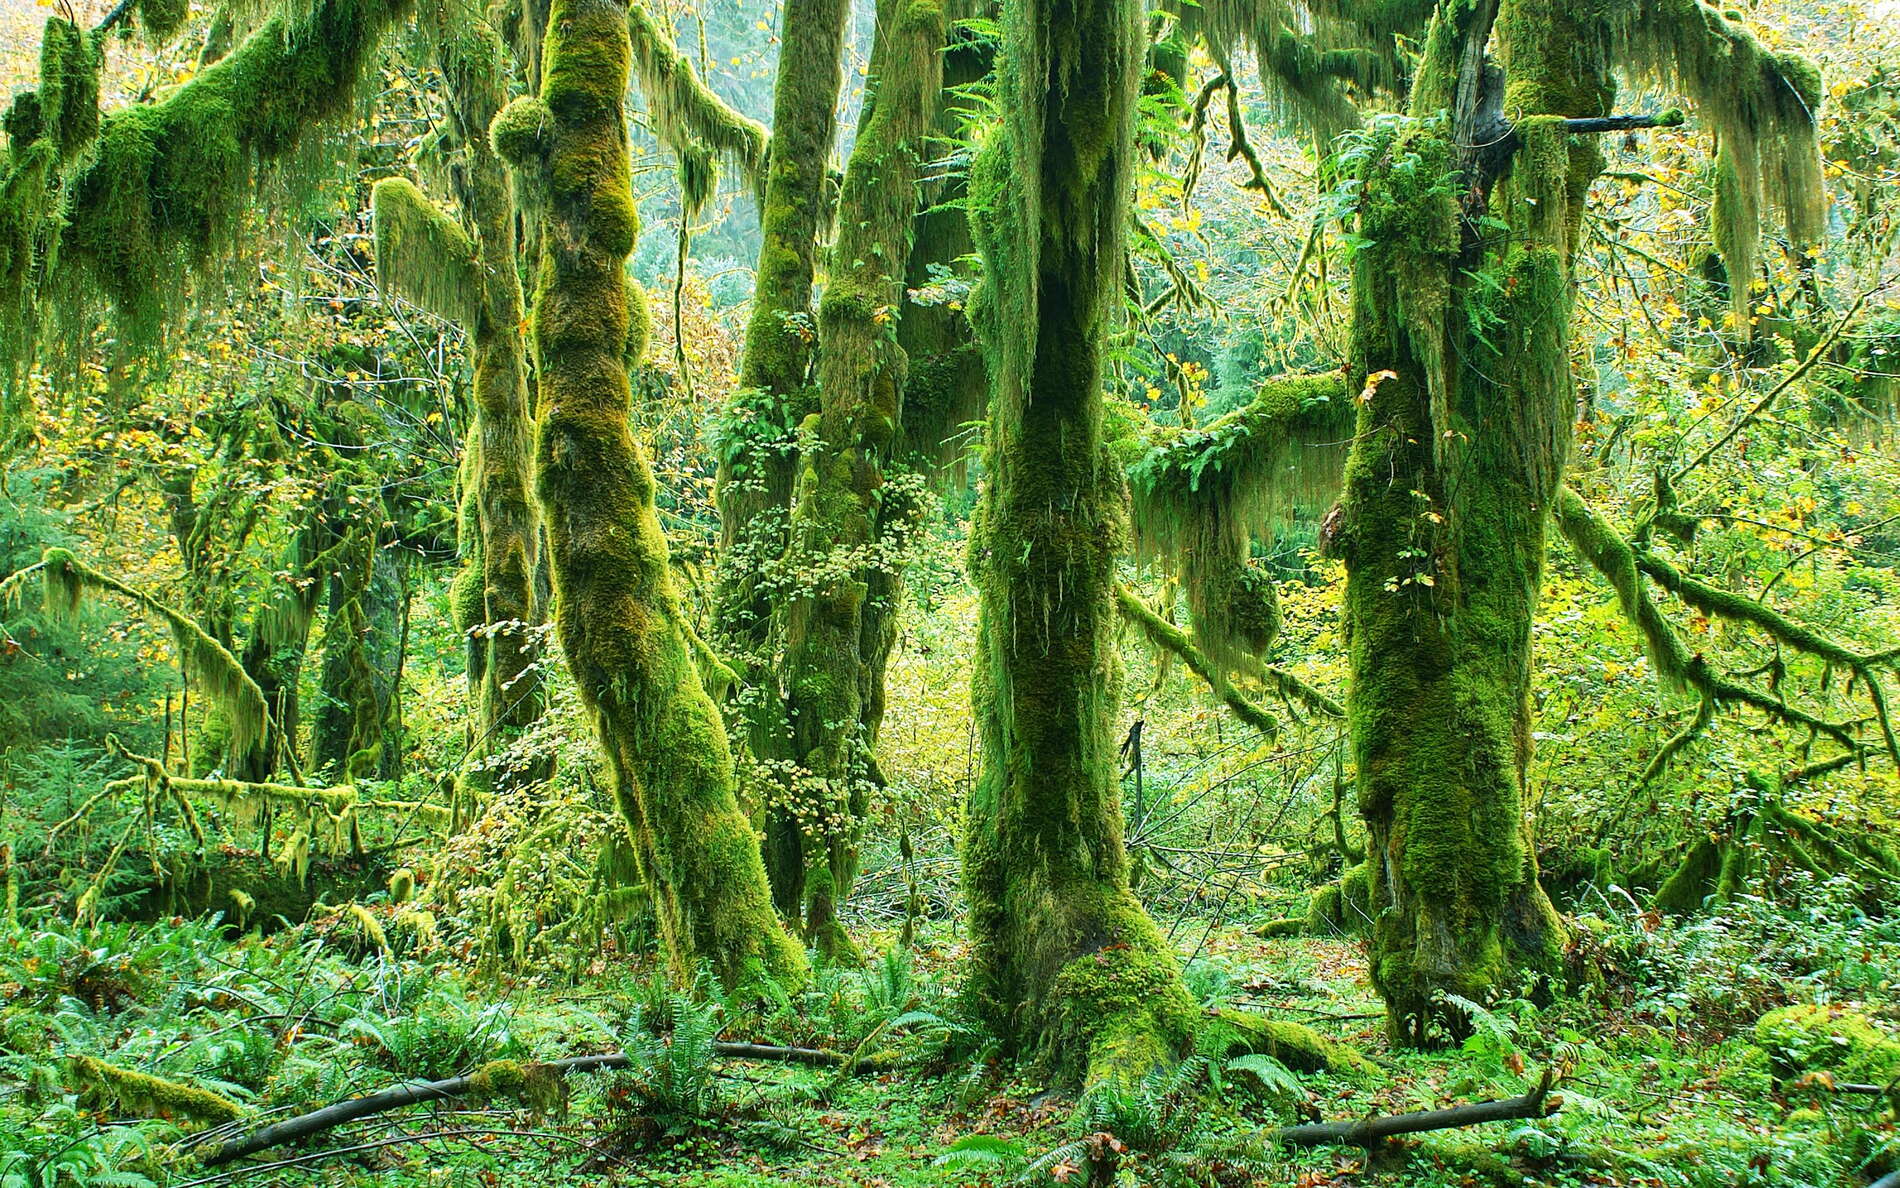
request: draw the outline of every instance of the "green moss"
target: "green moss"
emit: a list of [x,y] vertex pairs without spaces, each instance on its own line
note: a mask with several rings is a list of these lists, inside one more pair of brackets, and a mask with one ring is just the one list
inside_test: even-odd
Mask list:
[[501,159],[518,168],[524,168],[544,157],[551,141],[553,115],[544,102],[537,96],[521,96],[509,103],[499,112],[490,129],[491,145]]
[[408,6],[405,0],[316,0],[300,17],[273,17],[231,54],[199,73],[161,102],[121,109],[102,121],[95,150],[71,175],[60,248],[62,266],[113,303],[131,336],[155,331],[167,296],[176,291],[171,275],[182,265],[203,266],[228,243],[237,224],[252,204],[252,181],[259,166],[282,164],[303,144],[314,125],[343,114],[383,32]]
[[[1227,1052],[1246,1051],[1270,1055],[1295,1071],[1325,1073],[1357,1080],[1369,1077],[1375,1072],[1373,1065],[1350,1046],[1327,1038],[1301,1024],[1264,1018],[1242,1012],[1227,1011],[1219,1016],[1224,1029],[1218,1033],[1225,1042]],[[1232,1028],[1233,1038],[1228,1040],[1225,1028]]]
[[159,42],[170,41],[184,25],[189,14],[189,0],[138,0],[138,13],[141,25],[149,37]]
[[100,130],[99,83],[102,55],[97,41],[88,33],[62,17],[49,18],[43,30],[38,91],[39,132],[50,140],[62,161],[75,157],[96,137]]
[[809,794],[768,806],[768,828],[798,852],[798,863],[771,863],[777,899],[802,919],[806,932],[828,952],[842,950],[834,915],[857,874],[857,844],[875,775],[877,698],[901,592],[903,553],[916,519],[891,467],[906,361],[887,328],[904,300],[902,267],[918,205],[918,188],[941,89],[945,15],[936,0],[884,0],[879,9],[863,117],[843,181],[827,288],[819,310],[818,409],[799,436],[802,442],[784,571],[800,577],[787,591],[774,626],[783,654],[781,674],[790,758],[803,769],[799,783]]
[[84,1094],[98,1101],[108,1102],[122,1110],[144,1117],[183,1118],[214,1124],[233,1122],[243,1116],[244,1110],[235,1102],[212,1091],[110,1064],[85,1055],[77,1055],[70,1060],[73,1079]]
[[1361,935],[1369,931],[1372,921],[1370,895],[1370,874],[1366,865],[1362,863],[1347,869],[1338,882],[1321,887],[1313,893],[1305,920],[1305,929],[1308,935],[1320,936]]
[[1767,1052],[1773,1067],[1784,1077],[1807,1068],[1828,1071],[1847,1081],[1887,1085],[1900,1078],[1900,1040],[1880,1028],[1868,1016],[1837,1006],[1798,1004],[1767,1013],[1757,1022],[1754,1032],[1755,1043]]
[[544,154],[519,166],[519,182],[533,190],[545,224],[534,320],[542,412],[536,440],[536,478],[547,525],[557,630],[580,696],[594,718],[615,799],[633,840],[675,978],[689,980],[705,960],[728,986],[737,986],[760,969],[783,982],[798,982],[804,973],[803,952],[776,923],[754,834],[736,802],[731,759],[722,719],[700,682],[655,505],[655,483],[647,457],[629,433],[632,399],[624,356],[630,305],[624,267],[636,230],[622,102],[631,57],[624,9],[610,0],[555,0],[543,49],[543,100],[549,116]]
[[638,0],[627,5],[635,73],[661,141],[679,158],[683,177],[689,158],[697,158],[697,177],[703,182],[698,202],[687,202],[688,209],[698,209],[710,195],[714,157],[743,172],[757,193],[763,193],[769,136],[763,126],[731,108],[700,80],[688,59],[674,47],[673,40]]
[[371,204],[378,282],[442,318],[473,329],[483,296],[483,282],[474,242],[453,217],[430,201],[413,183],[404,178],[392,177],[380,180],[372,189]]

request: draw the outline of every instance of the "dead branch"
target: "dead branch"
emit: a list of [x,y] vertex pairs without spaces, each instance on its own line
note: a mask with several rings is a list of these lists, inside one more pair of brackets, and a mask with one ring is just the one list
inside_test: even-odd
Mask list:
[[1544,1118],[1561,1107],[1561,1097],[1550,1094],[1556,1079],[1555,1069],[1547,1069],[1534,1089],[1517,1097],[1432,1110],[1343,1121],[1297,1125],[1268,1132],[1271,1142],[1292,1146],[1319,1146],[1332,1145],[1370,1147],[1387,1137],[1461,1127],[1496,1121]]
[[[203,1166],[214,1167],[320,1134],[354,1121],[413,1104],[450,1100],[485,1090],[492,1082],[482,1069],[472,1074],[433,1081],[411,1082],[335,1103],[301,1115],[279,1121],[234,1139],[220,1139],[223,1128],[187,1137],[183,1145],[212,1147],[201,1159]],[[874,1071],[890,1067],[891,1061],[877,1058],[853,1058],[830,1050],[730,1042],[715,1043],[715,1054],[729,1059],[774,1061],[825,1067],[847,1068],[855,1072]],[[624,1052],[614,1052],[520,1065],[520,1071],[531,1079],[631,1068],[632,1061]]]

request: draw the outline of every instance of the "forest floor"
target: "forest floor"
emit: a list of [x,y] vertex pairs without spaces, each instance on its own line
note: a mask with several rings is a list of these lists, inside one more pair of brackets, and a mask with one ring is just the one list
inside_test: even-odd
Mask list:
[[[1088,1133],[1113,1131],[1123,1185],[1857,1185],[1893,1166],[1900,1141],[1885,1099],[1776,1082],[1752,1038],[1754,1018],[1769,1006],[1863,987],[1862,1008],[1890,1027],[1900,934],[1881,923],[1830,949],[1826,933],[1811,943],[1833,972],[1821,982],[1788,976],[1750,921],[1675,926],[1631,913],[1626,932],[1586,920],[1578,955],[1596,966],[1593,994],[1541,1006],[1520,999],[1478,1011],[1476,1032],[1461,1045],[1423,1054],[1389,1049],[1358,944],[1308,938],[1262,939],[1241,928],[1177,927],[1191,990],[1211,1005],[1305,1023],[1364,1052],[1375,1070],[1357,1081],[1237,1062],[1197,1063],[1136,1090],[1109,1116],[1009,1065],[955,1016],[955,978],[967,954],[959,938],[927,931],[911,959],[880,959],[863,971],[823,970],[806,990],[699,1007],[665,990],[645,963],[607,959],[572,985],[468,976],[457,957],[389,957],[342,919],[264,939],[228,940],[210,923],[0,929],[0,1135],[0,1181],[10,1184],[431,1186],[668,1184],[712,1188],[1090,1183]],[[244,1107],[237,1131],[400,1082],[618,1048],[633,1054],[633,1071],[573,1077],[532,1110],[511,1099],[465,1098],[372,1117],[233,1167],[203,1168],[180,1138],[202,1127],[149,1094],[80,1083],[74,1098],[68,1057],[79,1053],[221,1093]],[[1519,1095],[1553,1065],[1563,1073],[1553,1116],[1389,1140],[1375,1152],[1330,1147],[1285,1153],[1260,1140],[1265,1128],[1303,1119],[1350,1119]],[[862,1073],[716,1055],[713,1037],[894,1056],[898,1066]],[[44,1175],[50,1160],[74,1163],[68,1179]]]

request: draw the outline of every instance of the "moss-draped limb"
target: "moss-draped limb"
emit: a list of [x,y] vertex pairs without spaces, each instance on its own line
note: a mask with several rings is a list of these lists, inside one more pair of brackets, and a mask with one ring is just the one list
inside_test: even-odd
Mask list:
[[1016,1050],[1040,1050],[1067,1075],[1096,1082],[1138,1075],[1184,1050],[1200,1013],[1182,985],[1176,957],[1130,891],[1115,759],[1114,561],[1127,535],[1125,478],[1103,443],[1103,348],[1124,279],[1123,238],[1133,173],[1132,120],[1145,49],[1139,3],[1128,0],[1012,0],[1003,7],[1002,124],[981,151],[972,182],[973,225],[986,270],[973,312],[994,382],[986,457],[989,472],[972,535],[971,562],[983,612],[972,689],[983,742],[983,770],[967,804],[963,872],[974,946],[970,990],[975,1005]]
[[392,177],[379,180],[372,190],[371,210],[378,283],[440,318],[464,327],[472,326],[481,297],[481,279],[474,242],[452,215],[435,204],[406,178]]
[[760,971],[794,983],[804,975],[804,953],[780,927],[773,910],[754,831],[736,803],[731,756],[719,712],[701,685],[655,504],[655,482],[647,456],[629,432],[632,403],[625,349],[632,304],[644,301],[623,270],[639,230],[630,184],[624,101],[631,61],[626,8],[613,0],[554,0],[547,23],[540,97],[519,99],[497,116],[494,140],[508,151],[544,222],[533,326],[541,386],[535,469],[549,545],[557,632],[583,702],[594,717],[615,798],[634,839],[674,977],[688,981],[703,960],[731,987]]
[[[157,598],[89,566],[64,548],[51,548],[35,568],[43,578],[45,607],[49,614],[69,618],[76,613],[90,590],[118,594],[168,624],[178,647],[180,671],[195,677],[227,718],[232,749],[239,752],[266,736],[271,715],[263,692],[231,651],[191,618]],[[16,586],[25,569],[0,584],[0,603]]]
[[676,49],[671,37],[640,0],[630,0],[628,11],[634,67],[640,87],[660,138],[674,154],[683,156],[697,146],[742,172],[757,193],[763,193],[770,136],[763,126],[731,108],[699,78],[688,59]]
[[[761,220],[762,239],[751,310],[745,333],[739,386],[721,445],[716,491],[722,526],[721,570],[714,625],[728,654],[750,665],[762,663],[769,652],[773,595],[769,578],[785,551],[794,469],[791,455],[796,426],[811,409],[810,374],[816,339],[811,307],[818,237],[827,215],[824,190],[835,131],[833,113],[842,84],[842,57],[848,0],[788,0],[784,8]],[[749,714],[753,749],[775,756],[782,747],[782,708],[762,705]]]
[[1777,694],[1742,683],[1718,673],[1702,655],[1693,654],[1651,596],[1637,565],[1637,552],[1619,532],[1568,487],[1560,489],[1555,505],[1556,523],[1574,549],[1611,583],[1623,613],[1640,631],[1650,662],[1666,686],[1689,685],[1720,708],[1724,705],[1746,705],[1776,719],[1825,735],[1856,754],[1861,749],[1848,724],[1828,721],[1791,704]]
[[1245,656],[1261,660],[1279,627],[1277,596],[1268,572],[1250,559],[1253,538],[1267,532],[1288,508],[1321,505],[1336,492],[1346,447],[1351,437],[1354,408],[1341,373],[1268,379],[1250,403],[1203,428],[1166,432],[1130,470],[1137,554],[1169,557],[1180,570],[1197,639],[1214,662],[1232,668]]
[[155,333],[166,301],[177,289],[171,278],[179,266],[204,266],[226,247],[252,200],[252,180],[259,168],[282,164],[304,145],[313,126],[344,113],[384,31],[408,8],[408,0],[314,0],[299,15],[272,17],[231,54],[209,66],[162,101],[115,110],[101,122],[95,147],[70,171],[58,239],[62,297],[101,293],[114,305],[126,335]]
[[1136,592],[1124,585],[1117,585],[1116,592],[1117,607],[1126,618],[1140,628],[1152,644],[1180,658],[1239,719],[1270,737],[1277,735],[1280,725],[1271,713],[1239,692],[1222,669],[1196,647],[1186,633],[1166,621],[1144,602]]
[[876,722],[867,717],[866,696],[889,650],[882,636],[893,628],[906,523],[888,505],[907,502],[887,471],[896,437],[906,361],[890,330],[904,300],[903,283],[923,164],[940,94],[946,22],[941,0],[885,0],[879,5],[863,116],[843,180],[827,286],[819,310],[818,411],[809,423],[809,445],[800,453],[786,569],[800,578],[781,611],[784,659],[780,674],[793,760],[803,769],[802,788],[818,802],[770,806],[768,831],[792,830],[796,840],[768,845],[768,856],[799,851],[799,869],[786,870],[769,861],[777,901],[796,910],[807,935],[829,952],[849,951],[835,912],[856,877],[858,836],[868,800]]
[[1618,60],[1684,92],[1717,134],[1713,238],[1728,275],[1737,331],[1748,333],[1764,206],[1781,208],[1791,248],[1799,254],[1820,243],[1826,208],[1816,121],[1824,92],[1818,69],[1804,58],[1768,50],[1746,26],[1703,0],[1619,0],[1606,15]]

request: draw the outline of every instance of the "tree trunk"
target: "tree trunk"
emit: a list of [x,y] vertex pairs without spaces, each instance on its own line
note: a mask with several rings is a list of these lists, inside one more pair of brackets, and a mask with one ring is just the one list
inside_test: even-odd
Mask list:
[[819,412],[806,423],[816,436],[801,455],[785,570],[800,576],[780,614],[784,659],[780,674],[793,760],[799,767],[794,801],[770,809],[767,828],[774,836],[795,835],[770,849],[775,858],[797,846],[797,869],[772,866],[780,907],[792,906],[808,938],[834,958],[856,956],[836,913],[857,874],[859,837],[875,780],[875,728],[881,712],[881,677],[902,582],[901,553],[912,522],[902,512],[916,508],[915,492],[889,476],[907,360],[891,333],[904,299],[903,273],[918,203],[918,184],[940,92],[945,21],[940,0],[881,0],[863,119],[845,176],[828,284],[819,312]]
[[719,712],[701,685],[655,504],[655,481],[646,455],[629,431],[632,402],[626,358],[630,318],[645,318],[644,293],[627,285],[624,265],[637,237],[638,217],[630,191],[624,104],[630,56],[626,9],[614,0],[555,0],[548,17],[540,97],[516,99],[496,118],[492,140],[533,196],[544,230],[533,325],[541,388],[535,471],[549,541],[556,628],[582,699],[595,720],[617,804],[630,829],[675,979],[689,981],[703,959],[730,988],[759,973],[794,982],[804,976],[804,955],[775,919],[755,834],[736,803],[730,751]]
[[[1354,264],[1354,355],[1362,406],[1330,545],[1347,563],[1345,610],[1352,678],[1350,716],[1360,808],[1368,827],[1372,973],[1396,1040],[1425,1044],[1437,1023],[1455,1036],[1467,1023],[1447,995],[1478,1001],[1556,967],[1564,930],[1537,879],[1524,782],[1531,749],[1531,626],[1540,588],[1548,515],[1562,471],[1575,399],[1568,358],[1572,251],[1584,193],[1601,164],[1594,145],[1569,137],[1552,117],[1604,115],[1610,95],[1594,32],[1547,0],[1445,7],[1434,21],[1408,121],[1379,131],[1362,170],[1361,247]],[[1522,144],[1497,183],[1468,149],[1485,111],[1511,110]],[[1482,53],[1494,20],[1507,88]],[[1479,219],[1489,211],[1493,227],[1480,240]]]
[[968,804],[964,860],[974,948],[971,987],[981,1011],[1014,1048],[1039,1047],[1059,1070],[1097,1080],[1135,1076],[1180,1051],[1199,1013],[1181,984],[1176,958],[1129,889],[1116,770],[1114,565],[1126,534],[1126,487],[1102,440],[1102,351],[1124,278],[1123,229],[1132,187],[1131,131],[1144,45],[1137,0],[1011,0],[1004,8],[1003,126],[981,156],[971,185],[975,231],[987,267],[975,315],[993,382],[985,487],[972,540],[972,568],[981,593],[981,635],[972,686],[984,747],[984,770]]

